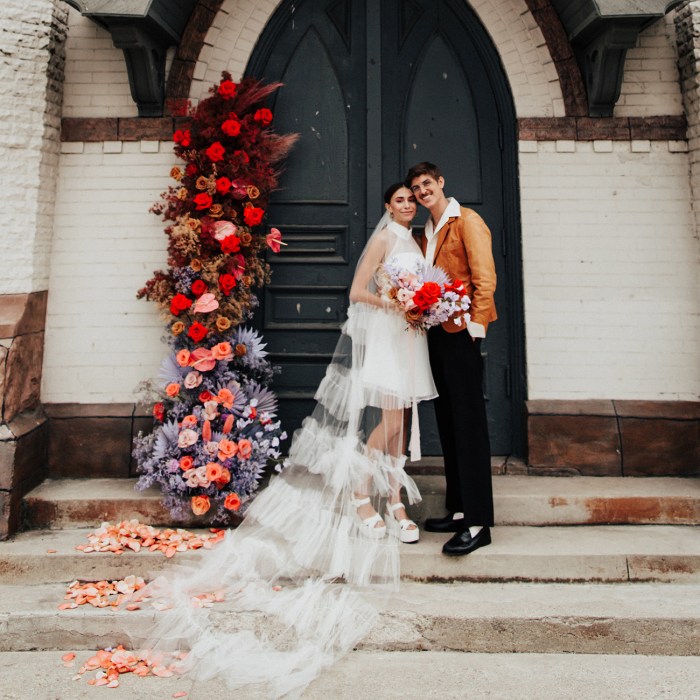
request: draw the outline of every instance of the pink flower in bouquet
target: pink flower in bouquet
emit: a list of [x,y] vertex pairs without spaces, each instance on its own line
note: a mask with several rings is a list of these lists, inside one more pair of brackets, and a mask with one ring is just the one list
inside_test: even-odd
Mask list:
[[197,488],[199,485],[199,481],[197,477],[196,471],[193,467],[183,472],[182,477],[185,481],[187,486],[191,488]]
[[218,241],[223,241],[227,237],[236,233],[237,229],[236,225],[229,221],[218,221],[212,225],[212,229],[214,232],[214,238]]
[[207,478],[209,482],[215,482],[221,477],[222,473],[222,466],[215,462],[210,462],[205,467],[206,471],[205,473]]
[[198,481],[198,485],[205,487],[209,485],[209,481],[206,475],[206,466],[199,466],[195,470],[196,477]]
[[396,298],[402,303],[406,309],[412,308],[414,305],[413,300],[414,292],[408,289],[398,289]]
[[196,299],[192,307],[193,311],[197,313],[209,313],[219,308],[219,304],[215,297],[215,295],[211,293],[206,293],[201,295],[198,299]]
[[204,444],[204,449],[207,455],[212,458],[216,456],[218,452],[219,444],[218,442],[210,440]]
[[201,374],[197,371],[192,371],[187,374],[184,380],[184,384],[185,388],[189,389],[193,389],[197,387],[201,384],[203,379]]
[[223,360],[228,361],[233,359],[233,351],[231,346],[229,342],[221,342],[211,348],[212,355],[214,359],[219,360]]
[[182,429],[192,428],[196,426],[198,422],[198,420],[196,416],[192,414],[189,414],[182,419],[181,426]]
[[271,228],[266,237],[266,241],[269,248],[275,253],[279,253],[282,245],[286,245],[282,240],[282,235],[280,231],[276,228]]
[[190,363],[190,351],[186,349],[182,349],[177,353],[176,358],[177,364],[182,367],[187,367]]
[[181,448],[185,448],[194,445],[198,441],[199,437],[195,431],[191,429],[185,429],[181,430],[178,436],[178,446]]
[[218,401],[214,400],[204,402],[203,406],[202,417],[206,420],[213,420],[219,415],[218,406]]
[[206,348],[196,348],[191,354],[190,363],[195,369],[201,372],[211,371],[216,365],[216,360],[214,359],[210,350]]
[[252,443],[248,440],[244,438],[238,441],[238,456],[242,459],[248,459],[252,453]]

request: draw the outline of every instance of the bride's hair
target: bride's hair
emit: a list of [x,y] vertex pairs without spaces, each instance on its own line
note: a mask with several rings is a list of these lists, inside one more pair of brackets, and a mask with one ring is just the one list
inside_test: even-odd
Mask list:
[[384,194],[384,203],[389,204],[393,196],[398,190],[407,187],[403,182],[398,182],[393,184],[388,187]]

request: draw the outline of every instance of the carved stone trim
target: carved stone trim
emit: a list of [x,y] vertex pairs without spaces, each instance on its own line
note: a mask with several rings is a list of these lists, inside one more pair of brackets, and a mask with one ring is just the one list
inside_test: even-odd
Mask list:
[[553,118],[520,118],[518,122],[520,140],[548,141],[559,140],[590,141],[597,140],[629,141],[634,140],[667,141],[682,141],[687,139],[687,123],[684,115],[663,115],[665,116],[606,118],[573,117]]

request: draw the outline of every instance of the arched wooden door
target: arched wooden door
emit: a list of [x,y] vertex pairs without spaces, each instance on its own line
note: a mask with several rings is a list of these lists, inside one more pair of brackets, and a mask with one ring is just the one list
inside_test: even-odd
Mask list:
[[[275,363],[283,368],[275,383],[286,427],[293,430],[311,409],[314,393],[332,353],[347,306],[347,292],[357,258],[382,212],[382,192],[388,184],[401,179],[409,166],[424,159],[437,163],[444,171],[447,193],[480,213],[491,228],[499,281],[496,300],[499,314],[483,347],[486,370],[485,389],[493,454],[520,454],[523,441],[520,417],[524,394],[521,274],[518,215],[515,116],[501,64],[485,30],[463,0],[298,0],[281,3],[262,35],[249,62],[247,73],[286,83],[273,104],[278,130],[300,132],[301,138],[290,159],[270,213],[271,221],[283,231],[289,246],[272,258],[273,282],[266,289],[257,319]],[[423,407],[425,454],[441,453],[431,408]],[[427,213],[421,210],[415,224],[421,229]]]

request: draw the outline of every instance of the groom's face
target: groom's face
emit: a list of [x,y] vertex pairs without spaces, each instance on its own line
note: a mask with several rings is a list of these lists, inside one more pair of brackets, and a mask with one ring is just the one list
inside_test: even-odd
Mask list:
[[429,209],[444,197],[443,189],[444,185],[444,179],[441,175],[437,180],[428,174],[424,174],[414,178],[411,183],[411,190],[419,203]]

